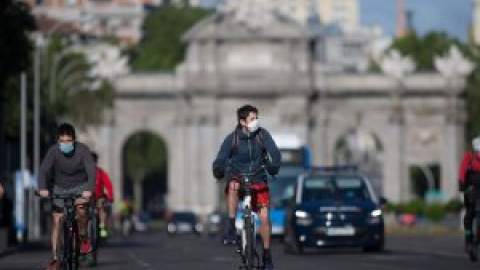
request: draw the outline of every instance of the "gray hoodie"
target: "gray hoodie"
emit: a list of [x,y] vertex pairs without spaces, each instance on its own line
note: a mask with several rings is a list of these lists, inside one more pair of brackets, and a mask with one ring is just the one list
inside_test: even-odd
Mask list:
[[38,180],[38,185],[40,190],[47,189],[47,181],[53,181],[53,184],[67,190],[77,187],[81,185],[87,184],[87,190],[93,191],[95,186],[95,164],[91,152],[87,146],[79,142],[74,142],[74,151],[70,154],[65,154],[60,151],[58,144],[51,146],[43,160],[40,169]]

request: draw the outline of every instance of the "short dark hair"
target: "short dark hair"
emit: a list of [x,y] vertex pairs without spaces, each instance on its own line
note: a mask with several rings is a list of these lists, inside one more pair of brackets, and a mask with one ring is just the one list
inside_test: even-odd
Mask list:
[[95,163],[98,163],[98,154],[96,152],[92,151],[92,153],[91,151],[92,157]]
[[245,120],[251,112],[252,112],[258,115],[258,109],[255,107],[251,105],[247,104],[237,109],[237,119],[239,123],[241,119],[242,120]]
[[68,135],[71,136],[74,141],[76,138],[75,128],[71,124],[67,123],[63,123],[59,125],[57,129],[57,140],[60,136],[64,135]]

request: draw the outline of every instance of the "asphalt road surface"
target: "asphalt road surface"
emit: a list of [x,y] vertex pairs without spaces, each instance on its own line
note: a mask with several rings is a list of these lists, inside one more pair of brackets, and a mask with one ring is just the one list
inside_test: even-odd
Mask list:
[[[445,269],[480,269],[480,263],[471,263],[463,253],[461,235],[437,236],[396,236],[388,236],[386,251],[382,253],[364,253],[360,250],[354,249],[333,249],[308,251],[305,255],[290,255],[284,254],[282,245],[276,242],[273,247],[273,256],[277,270],[350,269],[419,269],[423,270],[428,269],[440,270]],[[109,243],[101,250],[99,264],[95,269],[106,270],[138,269],[143,270],[181,270],[194,269],[198,270],[217,269],[238,269],[239,259],[235,254],[233,247],[224,247],[220,245],[218,239],[192,235],[182,235],[171,237],[162,232],[133,234],[124,238],[120,237],[111,239]],[[38,244],[33,247],[0,257],[0,269],[19,270],[44,269],[49,260],[49,252],[47,246],[43,244]]]

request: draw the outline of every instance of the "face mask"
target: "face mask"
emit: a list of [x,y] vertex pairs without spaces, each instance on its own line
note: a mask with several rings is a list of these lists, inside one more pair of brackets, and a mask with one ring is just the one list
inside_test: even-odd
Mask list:
[[65,154],[71,153],[72,152],[74,148],[73,143],[60,143],[59,146],[61,152]]
[[248,132],[253,132],[257,131],[259,127],[259,123],[258,119],[256,119],[252,120],[249,124],[248,122],[247,129],[250,131]]

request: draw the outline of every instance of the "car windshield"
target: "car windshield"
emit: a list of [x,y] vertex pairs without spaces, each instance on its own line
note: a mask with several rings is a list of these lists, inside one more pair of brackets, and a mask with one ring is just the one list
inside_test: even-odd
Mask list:
[[337,175],[333,176],[311,176],[306,178],[304,182],[302,196],[302,202],[325,200],[357,201],[364,201],[371,200],[372,197],[363,179],[357,176],[340,176]]
[[192,213],[186,212],[184,213],[174,213],[172,217],[172,221],[181,222],[194,222],[195,220],[195,215]]

